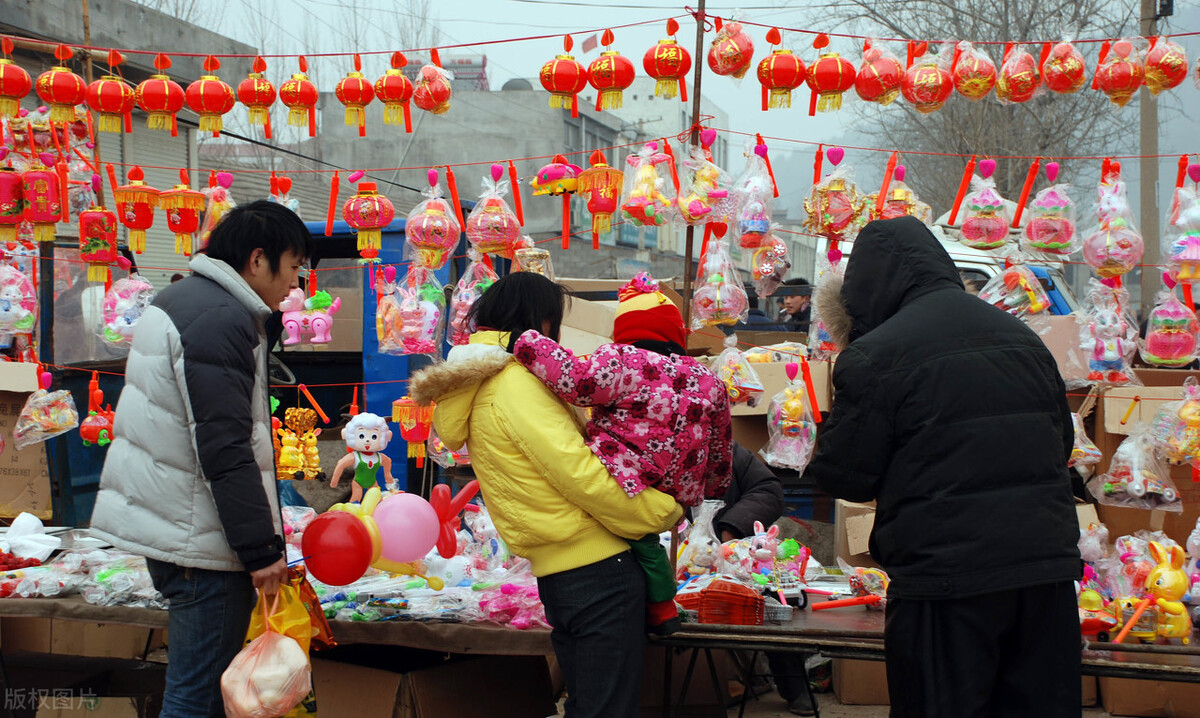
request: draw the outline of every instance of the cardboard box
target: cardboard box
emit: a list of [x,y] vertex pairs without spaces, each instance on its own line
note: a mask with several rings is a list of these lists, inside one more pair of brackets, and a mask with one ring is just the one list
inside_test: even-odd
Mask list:
[[1141,716],[1147,718],[1200,718],[1200,684],[1150,681],[1105,677],[1100,677],[1098,681],[1100,694],[1105,711],[1114,716]]
[[[763,384],[764,390],[757,404],[752,407],[747,404],[736,404],[731,406],[731,415],[735,417],[742,416],[766,416],[772,398],[790,384],[786,370],[787,362],[764,362],[750,364]],[[822,412],[828,412],[832,405],[831,362],[815,361],[809,363],[817,409]],[[715,371],[717,362],[716,357],[712,357],[705,361],[707,365]],[[803,387],[803,377],[798,373],[796,382],[799,387]]]
[[842,704],[851,705],[889,705],[890,701],[886,672],[886,664],[881,661],[873,661],[842,659],[833,659],[832,680],[834,693]]
[[[0,456],[0,517],[13,518],[23,512],[28,512],[47,522],[52,518],[51,485],[45,443],[36,443],[19,451],[11,440],[13,427],[27,400],[34,365],[30,363],[0,363],[0,433],[9,438],[10,446]],[[22,387],[20,392],[2,387]],[[12,367],[28,367],[28,369],[12,369]],[[32,385],[36,389],[36,379]]]
[[81,697],[77,695],[57,696],[52,694],[43,697],[36,714],[36,718],[140,718],[136,702],[127,697]]
[[852,566],[878,567],[877,563],[870,556],[868,544],[874,521],[875,507],[874,503],[856,503],[837,499],[834,506],[835,542],[835,556],[842,559]]
[[1095,706],[1099,703],[1098,682],[1096,676],[1083,676],[1081,690],[1081,706],[1086,707]]
[[1074,315],[1044,317],[1043,321],[1047,322],[1045,331],[1039,331],[1040,336],[1053,355],[1058,365],[1060,373],[1064,379],[1085,379],[1088,372],[1087,360],[1079,344],[1079,326]]
[[730,681],[736,681],[739,676],[726,650],[712,649],[713,664],[716,670],[718,684],[713,684],[706,656],[702,650],[697,653],[688,692],[680,703],[679,698],[692,654],[691,650],[678,651],[671,648],[659,646],[648,646],[645,650],[639,716],[646,718],[656,718],[663,715],[663,681],[665,665],[665,651],[670,650],[675,651],[672,657],[672,672],[670,699],[675,707],[672,714],[681,718],[725,718],[728,706],[736,699],[730,689]]
[[116,624],[103,624],[34,617],[6,617],[0,620],[0,643],[5,651],[24,651],[49,654],[120,658],[140,658],[147,649],[147,639],[150,639],[149,651],[155,650],[163,645],[163,630]]
[[[313,673],[313,685],[318,707],[318,715],[322,718],[358,718],[369,716],[380,718],[404,718],[399,708],[401,701],[399,695],[406,675],[388,671],[322,659],[314,657],[311,662]],[[363,686],[370,686],[370,690],[363,690]]]
[[756,453],[767,444],[769,436],[767,424],[764,415],[733,415],[732,420],[732,430],[733,440],[752,452]]

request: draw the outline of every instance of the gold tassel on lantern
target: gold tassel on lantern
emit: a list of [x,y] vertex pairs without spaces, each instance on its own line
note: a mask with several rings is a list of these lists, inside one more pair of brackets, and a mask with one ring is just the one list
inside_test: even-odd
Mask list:
[[613,89],[611,90],[604,90],[600,92],[601,104],[601,109],[608,110],[623,108],[623,90],[619,89]]
[[[773,109],[782,108],[790,108],[792,91],[788,89],[770,89],[769,107]],[[840,106],[840,97],[839,104]]]
[[[123,126],[123,120],[122,116],[109,114],[97,113],[96,124],[96,129],[101,132],[118,133],[122,132]],[[4,114],[1,110],[0,114]]]
[[678,96],[678,78],[661,78],[657,80],[655,88],[655,95],[660,96],[665,99],[671,99]]
[[177,233],[175,239],[176,239],[175,250],[176,254],[181,254],[185,256],[190,256],[192,252],[192,241],[193,235],[190,233]]
[[293,107],[289,110],[288,119],[288,124],[292,126],[307,126],[309,113],[307,108],[303,107]]
[[403,104],[397,103],[389,103],[385,104],[384,121],[385,125],[392,126],[399,126],[404,124],[405,108]]
[[33,235],[36,242],[43,243],[55,241],[56,233],[56,226],[53,224],[33,224]]
[[89,264],[88,269],[88,282],[108,282],[110,274],[109,266],[105,264]]
[[593,217],[593,234],[607,234],[611,229],[611,214],[598,214]]
[[145,251],[145,245],[146,235],[144,230],[130,229],[128,236],[128,242],[130,251],[140,254]]
[[817,109],[820,112],[837,111],[841,109],[842,105],[842,93],[838,92],[832,93],[823,93],[819,95],[819,99]]
[[362,126],[365,122],[365,108],[362,106],[347,106],[345,114],[345,126]]
[[357,250],[360,252],[367,249],[381,249],[381,231],[377,229],[357,229]]

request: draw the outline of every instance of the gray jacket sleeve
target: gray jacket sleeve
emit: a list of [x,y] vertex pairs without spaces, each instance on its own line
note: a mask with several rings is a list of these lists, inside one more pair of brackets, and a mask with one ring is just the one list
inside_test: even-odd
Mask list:
[[194,426],[194,440],[203,474],[209,481],[219,517],[228,543],[249,572],[272,565],[283,556],[281,543],[275,533],[270,504],[264,490],[261,473],[251,445],[255,367],[255,346],[260,340],[252,325],[219,311],[208,311],[194,320],[182,335],[184,375]]

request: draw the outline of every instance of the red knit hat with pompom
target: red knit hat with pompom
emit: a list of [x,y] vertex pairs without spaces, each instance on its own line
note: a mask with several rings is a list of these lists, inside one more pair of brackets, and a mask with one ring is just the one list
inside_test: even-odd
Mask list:
[[613,342],[630,345],[639,340],[650,340],[672,342],[686,348],[686,333],[681,313],[675,304],[665,295],[658,290],[658,282],[644,272],[638,274],[617,293],[619,301],[613,331]]

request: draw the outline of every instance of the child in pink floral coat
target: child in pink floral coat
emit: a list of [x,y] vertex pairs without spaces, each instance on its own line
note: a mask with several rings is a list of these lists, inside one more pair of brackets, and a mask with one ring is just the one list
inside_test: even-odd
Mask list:
[[[642,272],[620,291],[612,344],[603,345],[588,357],[576,358],[572,352],[534,330],[525,332],[514,345],[514,356],[558,396],[573,405],[592,408],[585,430],[588,445],[630,497],[649,486],[672,496],[684,506],[695,506],[706,498],[722,498],[731,479],[732,433],[727,392],[719,377],[684,352],[686,336],[681,315],[673,303],[658,290],[657,282]],[[674,605],[675,577],[656,534],[631,541],[631,547],[648,576],[648,622],[655,630],[669,631],[678,620]]]

